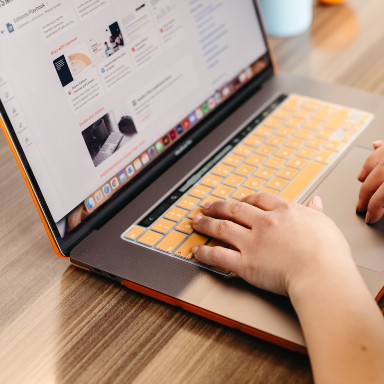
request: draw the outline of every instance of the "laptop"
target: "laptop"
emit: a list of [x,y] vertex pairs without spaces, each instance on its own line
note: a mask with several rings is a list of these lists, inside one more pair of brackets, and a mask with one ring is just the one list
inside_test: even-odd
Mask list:
[[[218,244],[193,230],[191,221],[206,201],[222,199],[239,200],[252,193],[267,191],[293,201],[304,202],[314,194],[322,196],[327,214],[335,220],[350,243],[355,261],[373,297],[378,300],[384,293],[384,222],[369,226],[354,211],[359,188],[356,176],[364,160],[371,151],[371,142],[381,136],[381,123],[384,119],[384,99],[379,96],[276,72],[257,3],[252,0],[194,1],[179,0],[147,1],[106,0],[102,2],[54,1],[37,6],[30,0],[6,2],[0,9],[0,48],[8,54],[0,56],[0,95],[1,127],[25,178],[55,252],[79,268],[99,274],[130,289],[295,351],[305,351],[305,342],[298,320],[288,299],[256,289],[225,271],[195,261],[190,249],[197,244]],[[90,149],[92,140],[104,142],[110,134],[108,123],[114,115],[121,131],[129,140],[121,140],[96,168]]]

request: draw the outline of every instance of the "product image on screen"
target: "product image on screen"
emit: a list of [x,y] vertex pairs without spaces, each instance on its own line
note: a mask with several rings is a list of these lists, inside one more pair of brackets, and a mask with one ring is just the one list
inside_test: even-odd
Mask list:
[[111,112],[106,114],[92,124],[83,131],[82,135],[92,160],[95,167],[97,167],[112,155],[130,141],[128,140],[137,133],[135,125],[132,118],[129,116],[122,116],[117,125],[115,122],[113,116],[115,115]]

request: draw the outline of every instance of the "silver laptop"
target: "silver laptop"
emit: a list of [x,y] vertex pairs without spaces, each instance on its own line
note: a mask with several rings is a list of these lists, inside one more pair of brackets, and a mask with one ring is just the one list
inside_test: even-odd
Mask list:
[[[190,223],[206,201],[222,199],[239,200],[252,193],[267,191],[293,201],[303,202],[314,193],[322,196],[327,214],[335,220],[350,243],[355,261],[373,297],[378,298],[384,293],[384,221],[368,227],[354,211],[359,188],[356,176],[370,150],[371,142],[381,136],[381,123],[384,119],[384,101],[382,97],[275,72],[257,4],[253,0],[193,1],[176,0],[147,1],[107,0],[102,2],[52,1],[38,6],[30,0],[21,2],[6,2],[0,12],[0,49],[8,54],[0,55],[0,88],[2,127],[28,183],[56,253],[81,268],[97,273],[136,291],[293,350],[305,351],[305,342],[298,321],[288,299],[258,290],[225,271],[199,264],[190,251],[195,244],[215,245],[216,241],[194,231]],[[118,146],[96,166],[93,160],[109,131],[110,115],[117,119]]]

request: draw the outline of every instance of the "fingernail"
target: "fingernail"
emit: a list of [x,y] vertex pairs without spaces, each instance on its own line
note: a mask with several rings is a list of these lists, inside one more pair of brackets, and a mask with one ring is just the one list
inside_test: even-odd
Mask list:
[[323,209],[323,204],[321,198],[318,196],[314,196],[312,199],[312,204],[318,208],[321,209]]
[[193,219],[193,223],[196,224],[200,222],[203,216],[199,214],[200,215],[196,215]]
[[205,203],[203,208],[205,209],[209,209],[213,203],[214,202],[207,202]]
[[366,224],[370,224],[371,222],[371,216],[369,212],[368,211],[365,217],[365,220]]
[[192,249],[192,253],[195,254],[198,252],[199,247],[198,246],[194,246]]
[[361,180],[363,178],[364,172],[364,168],[362,168],[359,173],[357,177],[358,180]]
[[356,211],[359,212],[361,211],[360,206],[360,200],[358,200],[356,204]]
[[378,148],[379,146],[383,145],[383,141],[381,140],[376,140],[378,141],[373,141],[372,144],[374,149]]

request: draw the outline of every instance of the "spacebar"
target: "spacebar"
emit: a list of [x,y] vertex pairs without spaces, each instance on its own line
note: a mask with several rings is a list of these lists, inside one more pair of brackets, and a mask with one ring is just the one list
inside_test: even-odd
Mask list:
[[290,201],[295,201],[303,192],[309,185],[319,174],[325,167],[325,165],[316,162],[312,162],[302,170],[298,176],[280,193],[280,196]]

